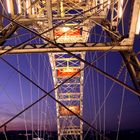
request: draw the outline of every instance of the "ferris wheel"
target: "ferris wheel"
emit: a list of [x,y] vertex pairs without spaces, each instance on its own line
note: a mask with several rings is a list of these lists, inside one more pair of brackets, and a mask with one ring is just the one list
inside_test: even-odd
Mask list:
[[[15,67],[2,57],[1,59],[27,80],[33,84],[37,88],[44,93],[43,96],[39,95],[36,101],[32,101],[30,105],[26,107],[22,105],[22,110],[13,117],[1,124],[1,128],[6,127],[11,122],[23,113],[42,100],[48,95],[52,100],[56,102],[56,119],[58,140],[65,139],[78,139],[83,140],[85,135],[84,130],[84,124],[88,125],[88,129],[92,129],[97,139],[109,139],[101,131],[101,116],[99,108],[100,120],[99,126],[100,130],[84,119],[84,107],[86,103],[83,103],[86,92],[83,88],[86,83],[84,82],[87,76],[86,69],[90,67],[102,75],[125,88],[140,97],[139,89],[140,91],[140,74],[139,70],[140,64],[137,56],[134,51],[133,47],[135,35],[140,33],[140,0],[129,1],[131,0],[46,0],[7,0],[5,1],[1,0],[0,3],[0,52],[1,56],[8,54],[18,54],[39,53],[41,54],[48,53],[48,60],[44,56],[39,56],[39,75],[42,69],[41,63],[45,67],[46,60],[50,62],[50,69],[51,71],[48,77],[52,76],[52,85],[53,89],[47,92],[41,85],[33,80],[31,76],[27,76],[21,72],[19,67]],[[132,88],[118,79],[119,75],[124,67],[124,62],[122,70],[121,68],[116,77],[109,75],[104,67],[105,72],[99,69],[96,62],[110,52],[120,52],[134,85],[135,89]],[[87,60],[87,51],[96,52],[104,52],[100,55],[95,54],[96,59],[94,60],[92,55],[92,61]],[[31,59],[31,55],[28,59],[31,68],[32,68]],[[43,120],[43,115],[38,114],[38,118]],[[40,107],[38,105],[38,110],[44,107],[42,102]],[[98,99],[98,103],[101,108],[103,107]],[[103,105],[107,98],[104,96]],[[98,83],[99,81],[99,76],[97,75]],[[51,111],[51,106],[47,109]],[[97,86],[98,93],[100,88]],[[51,95],[54,91],[55,96]],[[22,84],[20,81],[20,90]],[[18,65],[20,62],[18,57],[18,59]],[[44,80],[45,74],[42,77]],[[98,115],[98,110],[95,116]],[[38,75],[36,79],[40,78]],[[33,113],[31,118],[33,120]],[[43,62],[40,62],[42,58]],[[124,81],[126,82],[126,76]],[[106,83],[102,83],[103,86]],[[31,95],[33,100],[33,95]],[[21,80],[20,75],[19,78]],[[40,136],[41,138],[41,131]]]

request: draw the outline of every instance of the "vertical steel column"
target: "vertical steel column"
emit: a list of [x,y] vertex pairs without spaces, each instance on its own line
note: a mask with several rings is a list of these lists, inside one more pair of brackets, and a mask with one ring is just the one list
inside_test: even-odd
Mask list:
[[130,51],[132,52],[120,52],[123,59],[125,63],[131,78],[134,86],[136,89],[136,90],[140,91],[140,62],[138,58],[134,52],[135,51]]
[[[48,25],[49,29],[53,28],[53,20],[52,11],[52,7],[51,0],[48,0],[46,3],[47,12],[48,20]],[[54,33],[52,29],[50,32],[50,36],[51,40],[54,40]]]
[[119,16],[119,10],[120,6],[119,8],[120,4],[120,1],[122,0],[114,0],[113,4],[111,6],[111,23],[112,29],[117,30],[116,28],[118,24]]
[[[83,71],[82,71],[70,80],[67,82],[57,90],[56,89],[55,95],[56,99],[62,102],[70,109],[76,113],[81,116],[83,116]],[[66,79],[73,75],[76,72],[80,69],[84,67],[84,66],[85,65],[75,58],[74,58],[67,54],[63,53],[60,53],[56,54],[49,54],[50,62],[52,67],[53,73],[54,85],[56,86],[58,85]],[[77,119],[77,117],[72,114],[64,108],[62,107],[57,103],[56,102],[57,119],[58,139],[59,140],[60,140],[63,138],[72,137],[73,139],[77,139],[78,137],[82,140],[83,130],[83,123],[82,121]],[[85,55],[84,51],[83,53],[76,53],[76,55],[80,56],[83,60],[85,56]]]

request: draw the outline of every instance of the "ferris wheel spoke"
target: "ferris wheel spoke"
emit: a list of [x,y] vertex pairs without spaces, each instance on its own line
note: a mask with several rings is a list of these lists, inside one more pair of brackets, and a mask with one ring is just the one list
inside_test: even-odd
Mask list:
[[[115,83],[123,87],[123,93],[126,89],[139,96],[139,90],[135,90],[119,79],[124,67],[124,63],[120,69],[116,77],[112,76],[113,71],[117,70],[118,65],[111,70],[111,65],[108,66],[108,62],[113,58],[109,59],[108,53],[114,51],[121,51],[124,60],[128,58],[137,75],[140,73],[137,70],[138,64],[130,52],[133,50],[133,46],[135,33],[139,33],[139,26],[140,4],[139,0],[130,1],[116,0],[48,0],[47,2],[44,0],[0,0],[0,52],[1,50],[0,59],[6,63],[16,71],[18,72],[18,81],[20,97],[20,107],[15,108],[18,113],[0,126],[10,126],[9,122],[10,122],[16,118],[20,119],[18,116],[22,115],[22,121],[25,131],[26,140],[30,140],[30,135],[28,135],[28,129],[30,128],[32,132],[32,139],[46,139],[46,134],[44,133],[54,129],[57,131],[58,140],[68,139],[77,140],[81,140],[85,139],[89,136],[90,132],[96,140],[107,139],[103,136],[109,136],[106,133],[107,124],[108,106],[109,99],[114,97],[110,96],[110,94],[114,88]],[[21,55],[17,55],[17,60],[10,58],[11,63],[3,58],[5,54],[24,53],[32,53],[35,52],[48,52],[48,55],[43,54]],[[116,140],[118,140],[121,122],[124,94],[123,95],[119,115],[119,120],[117,130]],[[6,91],[5,94],[8,98],[9,102],[14,106],[17,104]],[[105,52],[85,52],[85,50],[101,50]],[[28,85],[22,78],[23,75],[29,81]],[[8,140],[7,133],[3,131],[5,139]],[[52,137],[53,133],[48,134],[48,139]],[[48,94],[51,98],[44,98],[48,95],[43,95],[44,93]],[[85,108],[88,108],[92,112],[87,112]],[[24,66],[24,71],[26,74],[21,73]],[[139,82],[137,77],[135,83]],[[13,66],[17,63],[17,68]],[[27,93],[29,92],[28,96],[23,92]],[[118,59],[118,63],[122,62]],[[29,71],[25,69],[29,67]],[[127,69],[128,66],[126,61]],[[88,102],[89,100],[93,102]]]

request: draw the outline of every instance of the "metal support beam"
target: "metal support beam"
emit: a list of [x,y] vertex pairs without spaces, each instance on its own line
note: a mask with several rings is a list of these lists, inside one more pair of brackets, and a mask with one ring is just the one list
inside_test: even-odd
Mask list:
[[[81,71],[70,80],[65,83],[55,91],[55,98],[65,104],[71,109],[75,111],[76,114],[82,117],[83,115],[83,78],[84,74],[83,71]],[[49,53],[49,57],[51,65],[53,72],[54,85],[56,86],[60,84],[66,79],[68,78],[79,70],[84,68],[84,64],[77,59],[65,53],[53,53],[55,54]],[[61,140],[67,136],[69,136],[73,139],[80,137],[80,140],[82,140],[83,130],[83,122],[77,119],[77,117],[72,114],[64,109],[60,104],[56,103],[57,120],[58,140]],[[77,55],[83,59],[84,59],[85,55],[85,52],[80,53],[82,52],[77,53],[76,51],[76,55]],[[75,125],[75,121],[77,122]]]
[[[53,28],[53,17],[52,19],[53,15],[52,17],[52,11],[51,0],[48,0],[46,3],[47,12],[48,20],[48,25],[49,29],[52,29]],[[51,30],[50,33],[50,39],[53,40],[54,40],[54,34],[53,30]]]
[[[113,51],[123,51],[132,50],[132,46],[130,45],[114,45],[111,43],[106,44],[102,43],[96,43],[98,44],[92,43],[76,43],[74,44],[68,43],[64,44],[62,45],[64,45],[66,50],[73,52],[91,51],[110,51],[108,50]],[[21,46],[17,48],[14,49],[14,48],[15,47],[13,46],[0,46],[0,53],[3,53],[8,50],[12,48],[13,48],[10,52],[7,53],[9,54],[13,54],[30,53],[41,53],[50,52],[54,53],[59,52],[64,52],[58,48],[56,48],[58,47],[53,45],[47,44],[38,45],[32,44],[26,44],[28,45]]]
[[115,30],[117,30],[118,21],[119,17],[118,19],[119,9],[119,4],[120,0],[113,0],[113,4],[111,6],[111,28]]
[[138,92],[139,90],[140,92],[140,62],[138,58],[134,52],[134,51],[129,52],[127,51],[123,52],[120,52],[123,59],[125,63],[129,73],[134,86]]
[[0,33],[2,31],[3,27],[3,18],[4,17],[0,16]]
[[11,23],[3,30],[2,30],[0,34],[1,34],[0,39],[0,45],[3,45],[7,38],[8,38],[17,30],[18,26],[17,25],[12,23],[11,25]]

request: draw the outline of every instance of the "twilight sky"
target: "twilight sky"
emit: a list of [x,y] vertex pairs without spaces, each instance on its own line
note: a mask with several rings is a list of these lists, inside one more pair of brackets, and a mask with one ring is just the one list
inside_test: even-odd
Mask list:
[[[92,68],[89,67],[84,70],[84,96],[83,100],[84,108],[84,114],[83,118],[94,126],[99,129],[113,130],[117,130],[119,119],[120,121],[120,129],[126,130],[127,129],[140,129],[140,107],[139,109],[140,103],[137,96],[124,89],[120,86],[107,79],[103,76],[99,74]],[[40,97],[44,95],[43,93],[20,75],[0,60],[0,120],[0,124],[2,124],[24,108],[29,105]],[[51,69],[47,52],[42,54],[30,54],[10,55],[6,55],[2,57],[5,59],[26,75],[31,79],[37,83],[48,92],[53,88],[53,83]],[[9,130],[26,129],[31,129],[56,130],[56,110],[54,101],[48,97],[47,97],[32,108],[27,111],[10,123],[8,124],[7,129]],[[124,67],[121,72],[122,64],[122,58],[118,52],[109,52],[102,58],[95,63],[96,66],[105,71],[116,78],[119,72],[120,72],[119,80],[124,81],[129,85],[133,87],[131,80],[128,73]],[[103,54],[103,52],[86,52],[86,60],[91,63],[95,58]],[[140,35],[135,38],[134,49],[137,53],[139,51],[140,41]],[[14,45],[29,38],[26,35],[21,37],[21,39],[15,41],[9,41],[10,45]],[[89,42],[94,42],[95,40],[93,33],[90,37]],[[23,29],[18,31],[19,34],[26,33]],[[128,19],[126,15],[124,21],[128,23]],[[102,105],[104,100],[106,96],[106,101],[104,105]],[[125,32],[127,35],[127,25],[125,28]],[[88,126],[84,125],[87,130]],[[39,39],[38,42],[43,43]],[[122,104],[122,110],[120,109]],[[131,5],[129,3],[128,7]],[[101,105],[103,107],[100,109]]]
[[[113,83],[113,82],[105,78],[94,70],[88,67],[85,71],[84,80],[84,119],[93,124],[99,129],[103,129],[105,119],[105,128],[108,130],[117,130],[118,123],[123,92],[123,88],[117,84],[114,85],[110,93],[109,92]],[[1,75],[0,82],[0,120],[1,124],[18,112],[24,107],[28,105],[43,95],[43,93],[4,63],[5,62],[0,61],[0,67],[1,65],[0,74]],[[53,83],[52,79],[51,70],[47,54],[25,54],[21,55],[5,55],[4,58],[29,77],[44,88],[46,91],[50,91],[53,87]],[[25,129],[25,124],[27,124],[26,128],[30,129],[33,124],[34,129],[38,127],[38,123],[43,129],[46,128],[49,130],[56,130],[56,123],[55,102],[48,97],[41,102],[16,119],[7,126],[8,129]],[[139,98],[125,89],[124,95],[120,129],[139,129],[140,120],[139,119],[140,115],[140,111],[139,107],[140,103]],[[107,72],[116,77],[120,68],[122,64],[122,59],[119,53],[115,52],[111,52],[106,54],[106,68],[104,65],[105,59],[101,59],[94,64],[103,70],[106,69]],[[122,82],[125,79],[127,85],[133,86],[128,73],[126,73],[126,69],[124,68],[119,78]],[[86,60],[90,62],[96,57],[103,53],[87,52],[86,56]],[[99,107],[103,104],[104,98],[108,93],[109,95],[106,101],[105,106],[102,108],[100,113],[98,113]],[[135,46],[136,50],[139,45],[139,41],[140,37],[137,35]]]

